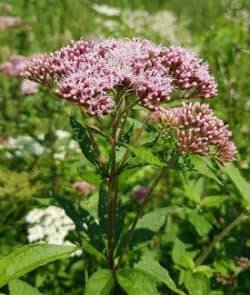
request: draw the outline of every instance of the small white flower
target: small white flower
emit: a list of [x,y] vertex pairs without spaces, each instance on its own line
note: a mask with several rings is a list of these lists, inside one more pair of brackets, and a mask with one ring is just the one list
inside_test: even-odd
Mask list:
[[58,139],[62,139],[69,138],[70,137],[70,133],[66,131],[62,130],[56,130],[55,133]]
[[74,140],[70,140],[68,147],[69,149],[74,150],[80,151],[78,143]]
[[35,208],[26,215],[25,219],[27,223],[35,223],[39,222],[44,213],[43,214],[43,210],[39,209],[37,209]]
[[64,210],[60,208],[54,206],[50,206],[44,209],[34,209],[27,214],[26,218],[26,222],[35,225],[28,229],[28,238],[29,242],[42,241],[46,240],[50,244],[64,245],[66,242],[69,243],[69,241],[65,241],[65,237],[68,235],[69,231],[75,229],[75,226],[71,219],[66,215]]
[[53,158],[54,156],[54,159],[60,160],[64,160],[66,156],[66,152],[61,152],[59,153],[54,153]]
[[29,242],[33,242],[41,240],[44,238],[44,230],[42,226],[40,225],[35,225],[35,226],[28,229],[28,238]]
[[95,11],[101,14],[108,16],[119,16],[121,12],[120,9],[116,8],[117,7],[112,7],[107,5],[103,5],[93,4],[92,7]]

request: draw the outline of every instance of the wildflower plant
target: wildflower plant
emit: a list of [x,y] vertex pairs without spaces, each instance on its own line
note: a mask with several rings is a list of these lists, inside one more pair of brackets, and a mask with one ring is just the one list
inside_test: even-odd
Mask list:
[[[147,219],[143,214],[157,191],[157,186],[169,169],[192,169],[189,156],[196,155],[195,161],[202,161],[201,157],[211,157],[223,164],[235,160],[236,150],[234,143],[230,140],[231,134],[226,124],[215,116],[208,104],[202,102],[216,96],[216,84],[207,64],[200,60],[193,51],[185,48],[175,47],[166,48],[146,40],[135,39],[127,40],[115,40],[111,39],[102,41],[73,41],[67,46],[52,53],[30,57],[19,76],[45,86],[59,97],[73,103],[79,107],[82,118],[82,123],[74,116],[70,116],[70,123],[83,154],[91,166],[92,183],[78,182],[73,186],[80,192],[91,192],[99,187],[98,216],[94,216],[84,208],[70,200],[60,196],[54,196],[57,203],[63,207],[67,215],[73,220],[77,236],[72,241],[85,252],[96,257],[99,267],[89,279],[85,288],[85,294],[120,294],[122,288],[127,294],[158,294],[157,285],[163,282],[173,293],[186,294],[178,288],[165,269],[154,258],[145,256],[139,257],[135,263],[136,255],[128,255],[141,234],[144,241],[148,238],[143,230],[154,231],[152,223],[145,229]],[[138,189],[125,192],[121,181],[127,175],[147,168],[153,167],[146,185],[140,185]],[[130,202],[135,202],[137,211],[131,216],[124,209],[124,195],[129,195]],[[77,249],[70,247],[65,250],[66,254]],[[203,262],[206,253],[199,260],[197,267]],[[164,208],[165,215],[172,208]],[[193,103],[194,98],[203,101]]]

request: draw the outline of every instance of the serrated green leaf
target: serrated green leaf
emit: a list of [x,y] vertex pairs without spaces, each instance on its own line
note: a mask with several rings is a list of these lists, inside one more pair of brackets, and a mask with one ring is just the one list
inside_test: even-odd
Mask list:
[[114,279],[113,272],[109,269],[100,269],[93,274],[87,282],[86,287],[84,294],[85,295],[109,295],[112,288],[113,288],[115,280]]
[[157,261],[150,257],[142,257],[141,261],[135,265],[135,269],[141,270],[141,271],[150,276],[155,280],[158,282],[164,283],[169,289],[176,293],[181,295],[185,294],[184,292],[178,289],[177,288],[175,283],[171,278],[169,275],[168,271],[157,262]]
[[124,291],[129,295],[159,295],[156,285],[156,281],[149,276],[145,274],[145,273],[138,269],[126,268],[122,269],[120,269],[117,273],[117,279],[119,284]]
[[227,198],[228,200],[228,197],[226,196],[220,195],[217,195],[213,196],[208,196],[204,198],[201,200],[201,204],[199,204],[203,207],[209,208],[212,207],[217,207],[221,205]]
[[189,295],[209,295],[210,291],[210,283],[208,278],[205,274],[197,272],[195,273],[190,272],[192,271],[186,271],[184,275],[184,284],[189,293]]
[[206,158],[201,156],[195,155],[190,155],[190,158],[195,168],[200,174],[212,179],[214,179],[217,183],[221,185],[221,182],[216,175],[213,170],[213,168],[209,160],[209,159]]
[[207,220],[204,216],[200,215],[194,210],[193,210],[188,213],[188,219],[189,221],[194,227],[200,236],[203,236],[208,234],[212,227],[212,226]]
[[142,147],[144,146],[136,147],[131,145],[125,144],[125,145],[130,152],[139,159],[140,164],[144,164],[145,165],[147,164],[159,167],[163,167],[165,166],[157,156],[153,154],[150,148]]
[[247,203],[248,204],[250,204],[250,183],[245,180],[240,173],[240,172],[238,168],[236,168],[234,164],[230,163],[231,164],[228,164],[224,167],[222,167],[222,171],[229,177],[240,193],[243,198]]
[[82,125],[72,116],[70,116],[70,122],[73,132],[74,136],[79,144],[80,147],[82,152],[88,161],[94,165],[94,166],[99,167],[98,156],[92,144],[90,137],[86,128]]
[[41,293],[35,288],[31,286],[27,283],[21,280],[13,280],[9,282],[9,287],[10,295],[41,295]]
[[[102,251],[104,248],[104,242],[102,238],[101,233],[100,227],[93,216],[90,214],[91,213],[84,208],[83,208],[78,204],[72,200],[59,196],[54,196],[54,200],[56,200],[65,211],[68,217],[70,217],[74,223],[76,227],[76,230],[81,233],[85,233],[90,239],[91,244],[96,248],[96,250]],[[84,224],[88,226],[84,226],[84,225]],[[101,252],[100,255],[102,255]]]
[[46,264],[55,260],[64,258],[69,256],[69,255],[77,250],[77,247],[73,246],[65,246],[51,245],[45,244],[38,243],[34,244],[26,245],[20,248],[5,256],[0,259],[0,288],[6,284],[10,281],[18,278],[42,265]]

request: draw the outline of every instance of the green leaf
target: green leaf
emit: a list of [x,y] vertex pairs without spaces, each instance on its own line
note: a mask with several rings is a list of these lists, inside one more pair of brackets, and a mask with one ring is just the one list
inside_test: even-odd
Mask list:
[[11,280],[16,279],[33,270],[40,266],[44,265],[55,260],[60,259],[67,257],[78,249],[74,246],[64,246],[52,245],[37,243],[35,244],[26,245],[20,248],[5,256],[0,259],[0,288],[6,284]]
[[243,198],[247,203],[248,204],[250,204],[250,183],[245,180],[240,173],[240,172],[238,168],[236,168],[234,164],[230,163],[231,164],[228,164],[224,167],[222,167],[222,171],[229,177],[240,193]]
[[203,207],[209,208],[212,207],[219,207],[227,198],[228,200],[228,197],[223,195],[217,195],[213,196],[208,196],[204,198],[201,200],[201,204],[199,204]]
[[208,278],[205,274],[197,272],[195,273],[190,272],[192,271],[186,271],[184,275],[184,284],[189,293],[189,295],[209,295],[210,291],[210,283]]
[[212,275],[214,272],[214,271],[210,266],[204,265],[199,265],[199,266],[195,268],[195,272],[200,272],[206,274],[208,276]]
[[193,225],[200,236],[203,236],[208,234],[212,227],[212,225],[208,222],[204,216],[198,214],[195,210],[191,210],[188,214],[188,219],[192,225]]
[[181,208],[176,206],[172,206],[170,207],[160,208],[150,212],[146,214],[140,218],[136,227],[136,229],[143,228],[150,230],[154,232],[155,232],[159,231],[161,227],[165,224],[166,219],[166,215],[175,213],[181,210]]
[[[76,227],[76,230],[81,233],[85,233],[90,239],[91,244],[98,250],[101,251],[104,249],[104,242],[101,235],[101,231],[100,227],[93,216],[91,215],[89,211],[84,208],[83,208],[78,204],[72,200],[59,196],[54,196],[54,200],[56,200],[65,211],[68,217],[70,217],[74,223]],[[78,236],[79,240],[82,237]],[[83,225],[87,225],[87,227],[85,226]]]
[[120,269],[117,273],[117,279],[119,284],[124,291],[129,295],[159,295],[159,294],[156,287],[156,281],[149,276],[145,274],[145,273],[138,269],[126,268],[122,269]]
[[177,238],[174,242],[174,244],[172,250],[172,255],[171,255],[173,260],[175,264],[177,264],[181,266],[188,267],[187,263],[186,263],[185,259],[182,259],[186,256],[188,256],[188,253],[186,251],[186,245],[178,239]]
[[142,257],[141,261],[135,265],[135,269],[141,270],[143,272],[148,275],[153,279],[157,281],[165,284],[169,289],[178,294],[185,294],[184,292],[178,289],[177,288],[174,281],[173,281],[169,275],[168,271],[157,262],[157,261],[150,257]]
[[199,204],[201,196],[202,195],[202,191],[200,187],[203,182],[203,177],[202,177],[197,181],[185,180],[183,183],[184,192],[187,197],[192,201]]
[[139,160],[140,164],[144,164],[145,165],[147,164],[159,167],[163,167],[165,166],[157,156],[153,154],[150,148],[142,147],[144,146],[137,147],[127,144],[125,144],[125,145],[130,152],[136,156]]
[[41,295],[41,293],[35,288],[31,286],[27,283],[21,280],[13,280],[9,282],[9,287],[10,295]]
[[81,178],[87,182],[97,186],[98,185],[101,183],[102,179],[100,175],[96,174],[96,172],[92,171],[87,171],[84,169],[83,171],[79,171],[79,174]]
[[79,123],[73,116],[70,116],[70,122],[73,132],[74,136],[78,142],[82,152],[88,161],[94,165],[94,166],[99,167],[98,156],[92,144],[91,139],[86,128]]
[[205,176],[214,180],[219,184],[221,184],[221,182],[216,175],[213,170],[213,167],[209,159],[206,158],[201,156],[195,155],[190,155],[190,158],[195,168],[200,174]]
[[93,274],[87,282],[85,291],[84,295],[109,295],[111,290],[114,285],[115,280],[112,271],[109,269],[100,269]]

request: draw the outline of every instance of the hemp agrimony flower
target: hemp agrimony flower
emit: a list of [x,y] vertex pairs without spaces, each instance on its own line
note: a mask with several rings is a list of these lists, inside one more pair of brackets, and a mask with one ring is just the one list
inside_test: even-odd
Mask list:
[[23,73],[24,77],[52,88],[58,96],[86,107],[88,114],[102,116],[111,113],[115,105],[113,94],[114,90],[121,87],[127,90],[127,101],[134,94],[138,99],[138,103],[152,110],[157,110],[160,104],[176,98],[176,93],[181,93],[182,98],[210,98],[216,96],[216,85],[213,78],[209,73],[208,66],[198,59],[193,51],[184,48],[174,47],[168,48],[156,45],[147,40],[140,40],[136,39],[119,41],[110,39],[111,40],[86,42],[82,40],[76,42],[72,41],[69,45],[48,55],[43,55],[31,59]]

